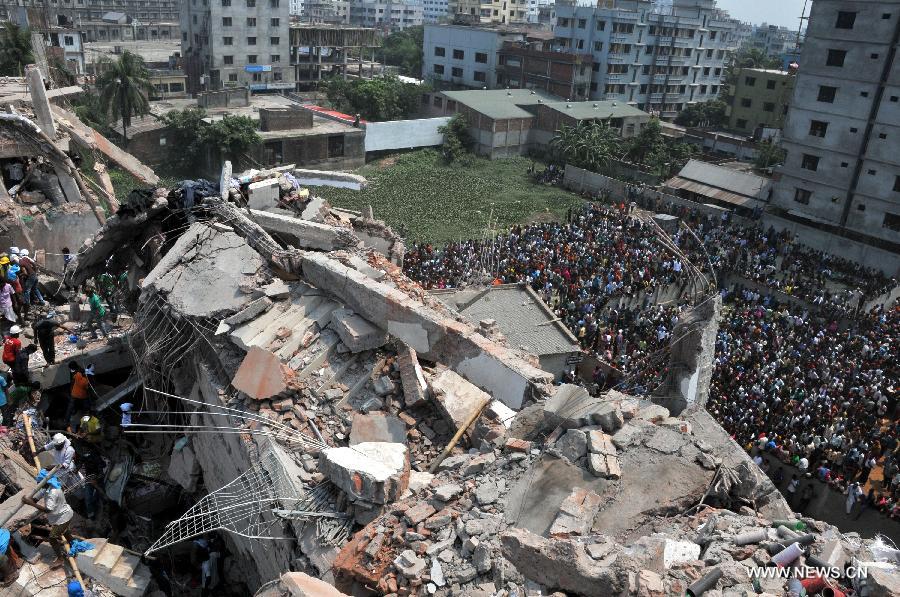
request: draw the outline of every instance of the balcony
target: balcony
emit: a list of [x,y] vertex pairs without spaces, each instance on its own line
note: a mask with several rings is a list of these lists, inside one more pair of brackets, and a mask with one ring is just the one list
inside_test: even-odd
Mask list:
[[610,36],[610,43],[631,43],[632,38],[632,34],[614,34]]
[[610,54],[607,59],[608,64],[623,64],[626,60],[626,56],[622,54]]
[[627,78],[627,74],[608,74],[606,77],[606,82],[611,83],[617,83],[624,82]]

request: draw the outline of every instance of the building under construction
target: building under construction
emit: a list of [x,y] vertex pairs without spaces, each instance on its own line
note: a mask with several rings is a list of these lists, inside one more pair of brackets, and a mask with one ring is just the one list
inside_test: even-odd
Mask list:
[[315,88],[322,80],[336,76],[343,77],[369,78],[381,74],[383,66],[376,61],[376,49],[380,47],[382,42],[381,37],[376,29],[355,27],[311,24],[292,24],[290,29],[291,61],[295,66],[296,81],[298,90]]

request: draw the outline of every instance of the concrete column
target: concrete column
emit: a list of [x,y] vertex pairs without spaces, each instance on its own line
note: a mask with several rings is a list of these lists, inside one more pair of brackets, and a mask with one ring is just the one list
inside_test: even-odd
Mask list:
[[82,198],[78,185],[74,178],[61,168],[54,167],[54,171],[58,178],[61,187],[67,201],[71,203],[81,202]]
[[26,68],[26,78],[34,109],[38,126],[50,139],[55,139],[56,135],[56,130],[45,88],[40,71],[35,65],[28,65]]

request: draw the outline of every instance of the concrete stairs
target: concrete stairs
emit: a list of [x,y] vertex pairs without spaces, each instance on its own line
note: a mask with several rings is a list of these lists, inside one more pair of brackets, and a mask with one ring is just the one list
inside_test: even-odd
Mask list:
[[89,576],[121,597],[143,597],[151,580],[151,574],[148,568],[141,562],[139,556],[130,552],[126,551],[124,547],[110,543],[104,538],[87,540],[94,545],[95,549],[77,554],[77,564],[82,574]]

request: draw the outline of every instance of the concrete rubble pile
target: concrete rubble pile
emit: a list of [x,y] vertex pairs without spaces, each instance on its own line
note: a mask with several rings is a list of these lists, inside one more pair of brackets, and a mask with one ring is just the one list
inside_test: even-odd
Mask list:
[[[552,385],[552,376],[538,369],[536,357],[511,349],[498,336],[487,337],[403,276],[386,252],[365,244],[312,242],[304,218],[290,218],[296,244],[270,237],[264,216],[218,197],[204,197],[187,225],[150,254],[139,254],[146,268],[131,341],[138,355],[163,325],[187,347],[174,356],[149,352],[138,366],[147,387],[165,383],[175,394],[248,413],[240,434],[203,434],[191,438],[190,463],[180,454],[175,477],[193,491],[200,475],[208,492],[226,485],[268,453],[280,491],[306,493],[321,485],[333,488],[335,514],[347,523],[339,533],[323,534],[316,525],[294,520],[276,523],[281,542],[228,536],[238,575],[252,588],[278,578],[259,595],[548,595],[557,590],[573,595],[676,595],[711,573],[718,576],[704,595],[738,596],[754,590],[746,571],[773,559],[765,545],[801,538],[777,533],[775,522],[796,519],[772,483],[697,402],[672,415],[666,407],[613,391],[596,398],[578,386]],[[72,274],[74,284],[114,252],[138,254],[147,242],[135,227],[161,230],[158,223],[182,209],[166,190],[149,193],[145,210],[116,215],[82,250]],[[802,520],[814,537],[802,539],[810,555],[832,561],[882,561],[869,544],[814,520]],[[872,579],[871,596],[885,594],[895,570],[882,563],[885,574]],[[762,580],[761,594],[782,595],[785,581]],[[738,544],[736,537],[765,529],[757,542]],[[191,423],[218,425],[222,419],[200,414]],[[326,220],[316,232],[336,235]]]

